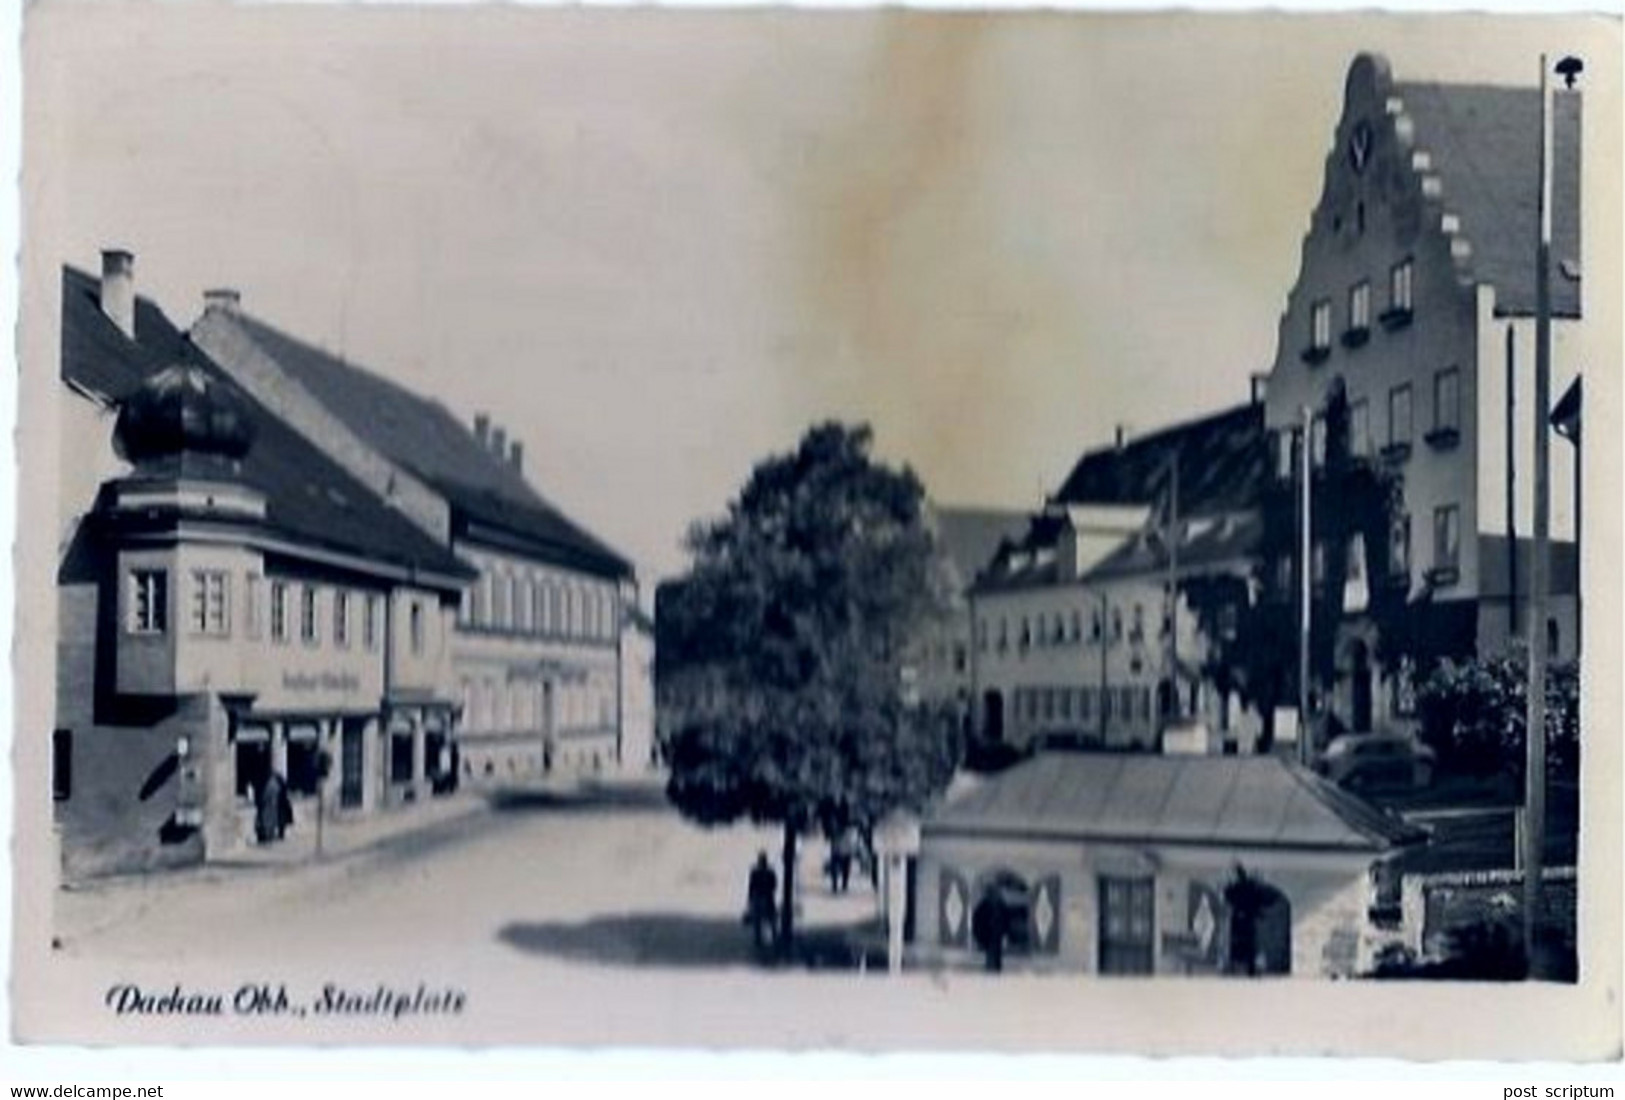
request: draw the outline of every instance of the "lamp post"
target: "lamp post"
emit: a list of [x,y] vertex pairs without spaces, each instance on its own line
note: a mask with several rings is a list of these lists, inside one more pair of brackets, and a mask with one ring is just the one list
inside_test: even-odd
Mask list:
[[[1530,613],[1527,624],[1528,658],[1523,904],[1523,947],[1530,977],[1540,977],[1543,968],[1536,952],[1537,931],[1542,910],[1546,795],[1546,685],[1547,657],[1544,633],[1548,614],[1550,514],[1548,411],[1550,407],[1551,335],[1550,269],[1552,161],[1552,113],[1547,56],[1540,54],[1540,164],[1535,284],[1536,289],[1533,487],[1533,540],[1530,576]],[[1570,89],[1583,66],[1577,58],[1565,57],[1556,67]]]
[[1301,408],[1297,442],[1299,454],[1299,594],[1298,713],[1299,717],[1298,746],[1299,763],[1308,767],[1313,761],[1311,722],[1310,661],[1312,582],[1311,488],[1312,484],[1311,452],[1312,413],[1308,405]]

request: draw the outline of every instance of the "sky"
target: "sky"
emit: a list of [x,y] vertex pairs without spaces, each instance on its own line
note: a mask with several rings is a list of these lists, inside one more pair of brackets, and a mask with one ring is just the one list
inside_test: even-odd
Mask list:
[[[249,313],[438,399],[465,421],[484,410],[526,447],[526,472],[542,494],[633,559],[646,586],[683,568],[682,534],[693,520],[719,513],[761,456],[790,448],[809,423],[828,418],[871,422],[881,458],[913,466],[938,502],[1034,509],[1088,447],[1246,401],[1249,374],[1267,371],[1354,54],[1382,51],[1398,79],[1535,83],[1538,51],[1618,53],[1618,23],[1514,17],[1278,16],[518,9],[57,4],[34,7],[25,26],[25,277],[50,280],[63,262],[93,269],[104,246],[135,251],[137,286],[184,326],[196,318],[205,286],[236,286]],[[1619,71],[1594,62],[1588,85],[1618,99]]]

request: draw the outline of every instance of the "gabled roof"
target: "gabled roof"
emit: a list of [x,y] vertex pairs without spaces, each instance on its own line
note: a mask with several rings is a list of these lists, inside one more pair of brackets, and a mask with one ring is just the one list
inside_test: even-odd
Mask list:
[[[1532,314],[1535,309],[1535,253],[1538,236],[1541,104],[1538,88],[1432,83],[1396,83],[1393,89],[1414,126],[1415,147],[1430,153],[1431,173],[1440,177],[1442,208],[1460,219],[1460,235],[1472,246],[1467,266],[1477,280],[1495,285],[1498,309],[1515,314]],[[1555,95],[1553,117],[1552,236],[1552,309],[1556,316],[1577,317],[1580,312],[1580,283],[1563,272],[1564,262],[1580,264],[1580,174],[1581,96],[1566,90]]]
[[1138,437],[1119,447],[1102,448],[1083,454],[1052,500],[1061,504],[1137,504],[1162,506],[1166,498],[1172,458],[1178,463],[1179,514],[1188,517],[1219,514],[1253,506],[1268,473],[1268,450],[1262,403],[1250,403]]
[[990,563],[1002,542],[1019,538],[1028,524],[1028,513],[1012,510],[942,505],[932,505],[931,512],[939,543],[963,580],[968,584],[985,567]]
[[[1268,449],[1261,404],[1248,404],[1151,433],[1118,447],[1101,448],[1084,454],[1052,500],[1051,509],[1031,517],[1024,535],[1003,541],[974,584],[978,592],[1040,587],[1057,583],[1063,574],[1057,553],[1069,523],[1063,507],[1097,505],[1150,506],[1158,512],[1152,523],[1165,523],[1171,463],[1178,463],[1178,510],[1182,539],[1179,549],[1181,570],[1236,560],[1253,552],[1260,534],[1256,505],[1269,474]],[[1167,566],[1167,549],[1161,539],[1133,536],[1093,566],[1083,580],[1122,576]]]
[[241,461],[241,480],[266,494],[268,527],[303,543],[455,579],[468,579],[473,573],[445,548],[379,500],[242,389],[179,331],[153,302],[137,297],[134,341],[128,339],[100,309],[98,279],[70,267],[63,268],[61,377],[65,382],[115,406],[157,371],[176,363],[194,363],[236,394],[253,423],[254,443]]
[[618,577],[632,573],[628,560],[571,520],[535,491],[516,468],[498,459],[444,406],[238,311],[234,312],[230,320],[351,430],[389,460],[413,473],[446,497],[452,508],[454,524],[473,537],[501,542],[516,550],[540,553],[578,568]]
[[1272,756],[1203,756],[1057,752],[1041,754],[972,789],[928,815],[923,833],[1124,843],[1311,849],[1377,853],[1424,839],[1425,834],[1398,817],[1379,810],[1287,760]]

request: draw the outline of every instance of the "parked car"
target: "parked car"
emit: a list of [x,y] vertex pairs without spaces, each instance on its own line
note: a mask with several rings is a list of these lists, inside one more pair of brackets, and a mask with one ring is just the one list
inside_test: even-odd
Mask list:
[[1436,762],[1433,750],[1406,733],[1376,732],[1340,735],[1332,740],[1316,762],[1316,770],[1333,782],[1349,789],[1408,789],[1426,786],[1432,782]]

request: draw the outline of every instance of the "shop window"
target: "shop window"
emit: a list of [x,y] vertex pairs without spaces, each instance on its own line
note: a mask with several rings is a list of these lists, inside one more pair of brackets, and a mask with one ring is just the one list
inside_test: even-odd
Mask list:
[[72,788],[73,734],[71,730],[58,728],[53,731],[52,750],[52,789],[54,801],[65,801],[71,798]]
[[315,728],[306,726],[289,729],[286,757],[287,765],[286,781],[290,794],[313,795],[318,793],[320,782],[318,763],[320,745]]
[[270,629],[272,639],[277,642],[285,642],[289,639],[288,606],[288,587],[285,582],[273,581],[270,588]]
[[335,645],[339,648],[350,648],[350,614],[351,598],[349,592],[341,590],[335,592],[333,602],[334,613],[333,636]]
[[168,604],[168,573],[162,569],[137,569],[131,571],[129,579],[129,606],[127,620],[128,633],[157,635],[167,632]]
[[319,642],[319,625],[318,621],[319,601],[319,592],[316,586],[308,584],[301,589],[300,612],[300,638],[306,645],[313,645]]
[[234,790],[239,797],[253,799],[271,773],[271,756],[269,731],[261,727],[239,731],[234,750]]
[[1126,877],[1100,876],[1099,881],[1099,972],[1103,974],[1149,974],[1153,972],[1154,904],[1154,879],[1150,877]]
[[217,570],[194,570],[191,575],[192,583],[190,618],[190,628],[195,635],[224,636],[228,633],[229,579],[225,572]]

